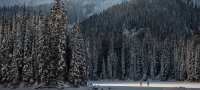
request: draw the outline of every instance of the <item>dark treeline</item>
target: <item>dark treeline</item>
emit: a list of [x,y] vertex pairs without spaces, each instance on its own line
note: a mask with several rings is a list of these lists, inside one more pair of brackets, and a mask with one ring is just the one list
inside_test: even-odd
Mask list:
[[[83,0],[79,1],[69,0],[63,0],[64,5],[68,12],[68,15],[66,15],[70,18],[68,18],[68,22],[66,23],[70,24],[74,24],[73,23],[78,21],[82,21],[86,19],[88,14],[91,14],[93,11],[94,5],[95,7],[95,2],[94,0]],[[48,14],[50,9],[53,5],[54,4],[42,4],[44,5],[32,6],[26,6],[26,11],[30,13],[32,16],[34,12],[34,11],[39,12],[41,10],[43,15]],[[9,17],[9,16],[13,15],[16,10],[18,12],[15,12],[20,14],[22,11],[22,6],[16,5],[9,7],[0,7],[0,16],[1,18],[2,12],[1,10],[4,10],[6,12],[5,15],[8,19]],[[87,3],[85,2],[87,1]],[[83,4],[84,3],[86,4]]]
[[1,24],[0,29],[0,85],[3,85],[5,87],[17,87],[23,83],[25,87],[33,85],[52,86],[62,85],[66,82],[68,82],[72,85],[77,86],[82,85],[86,85],[88,73],[86,73],[88,68],[86,63],[87,63],[89,53],[88,52],[89,43],[86,43],[87,40],[83,40],[81,32],[78,24],[74,24],[72,28],[68,28],[67,23],[67,11],[64,7],[60,2],[60,0],[55,0],[55,3],[50,10],[49,14],[44,15],[41,10],[37,15],[35,10],[32,16],[26,9],[24,5],[20,14],[15,13],[8,18],[6,18],[6,11],[2,10]]
[[87,19],[81,23],[84,37],[89,39],[91,44],[90,47],[91,62],[90,65],[90,73],[89,78],[92,80],[108,79],[133,80],[146,80],[151,79],[156,80],[167,81],[165,80],[195,81],[199,82],[200,78],[200,51],[199,38],[197,34],[194,34],[199,31],[200,21],[200,8],[194,5],[188,0],[185,3],[181,0],[132,0],[134,1],[117,5],[99,14],[94,15]]

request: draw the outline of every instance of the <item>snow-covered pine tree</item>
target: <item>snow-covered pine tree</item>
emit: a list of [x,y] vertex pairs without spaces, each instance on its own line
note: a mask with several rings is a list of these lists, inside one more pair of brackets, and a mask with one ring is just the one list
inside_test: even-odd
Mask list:
[[53,59],[52,61],[52,65],[49,66],[56,66],[51,70],[54,71],[52,78],[53,81],[54,79],[55,85],[62,84],[64,83],[64,79],[65,75],[64,68],[66,64],[63,62],[65,62],[66,54],[65,50],[67,45],[66,44],[66,35],[67,27],[66,22],[67,24],[67,18],[66,16],[67,12],[64,7],[64,5],[61,6],[60,4],[60,0],[55,0],[55,3],[51,9],[49,17],[50,19],[49,23],[50,21],[51,37],[51,55],[52,55],[51,59]]
[[147,62],[148,64],[147,59],[147,48],[145,48],[146,46],[143,41],[142,47],[142,51],[141,55],[142,55],[141,61],[142,69],[142,77],[143,81],[147,81],[146,80],[148,76],[147,75],[148,71],[148,67]]
[[[4,31],[5,27],[5,13],[3,9],[2,11],[1,23],[0,34],[0,48],[3,47],[2,40],[3,42],[4,37],[4,33],[5,29]],[[3,67],[1,66],[4,64],[2,64],[4,60],[4,57],[2,53],[3,53],[3,51],[1,48],[0,53],[1,53],[0,56],[0,69],[2,70]],[[3,76],[3,75],[2,71],[0,71],[0,84]]]
[[151,43],[152,45],[152,40],[150,39],[152,39],[150,30],[148,27],[147,30],[146,30],[143,42],[143,55],[142,64],[143,76],[143,80],[146,81],[148,77],[149,65],[150,67],[149,63],[152,59],[152,47]]
[[113,66],[114,62],[113,64],[114,54],[114,43],[112,37],[110,40],[110,44],[107,58],[107,79],[112,79],[113,73],[113,68],[114,64]]
[[106,75],[107,73],[106,77],[107,75],[107,79],[111,79],[112,78],[112,74],[111,71],[112,73],[111,60],[110,55],[108,55],[107,58],[107,65],[106,70],[107,68],[106,73],[107,71]]
[[133,47],[134,49],[133,53],[134,53],[132,57],[134,59],[133,62],[133,80],[137,80],[137,73],[138,75],[137,71],[138,67],[137,66],[137,60],[138,56],[136,55],[139,55],[139,48],[136,47],[139,45],[137,38],[138,37],[134,37],[133,39],[134,43]]
[[142,78],[143,74],[142,76],[142,55],[143,51],[142,48],[141,44],[142,46],[141,42],[138,41],[138,44],[136,44],[137,46],[136,45],[137,49],[138,54],[137,52],[136,54],[136,64],[137,62],[136,67],[137,68],[136,71],[135,80],[143,79]]
[[93,72],[92,76],[93,75],[92,77],[94,77],[91,79],[96,80],[98,79],[98,60],[97,47],[97,42],[94,42],[93,45],[93,53],[92,51],[93,58],[92,63],[93,61],[93,68],[92,66],[93,70],[92,74]]
[[[11,75],[10,71],[11,59],[11,55],[9,53],[9,39],[7,38],[9,38],[7,34],[8,33],[4,33],[4,37],[0,48],[1,52],[0,54],[2,59],[2,61],[1,66],[2,66],[1,70],[2,78],[1,82],[4,87],[10,86],[10,79],[11,81],[10,76],[11,76],[10,73]],[[5,28],[4,30],[6,30]]]
[[91,57],[90,61],[91,60],[89,63],[89,70],[88,68],[89,72],[88,70],[89,74],[89,79],[93,79],[93,49],[94,45],[94,41],[91,37],[91,44],[90,49],[91,47],[90,51]]
[[161,60],[161,68],[160,77],[161,81],[165,81],[168,80],[170,73],[170,69],[171,65],[170,67],[169,53],[168,43],[168,39],[165,39],[164,43],[163,47],[164,46],[162,55]]
[[18,46],[19,52],[18,56],[17,59],[18,57],[17,63],[19,66],[18,67],[19,69],[20,81],[23,81],[23,68],[24,54],[24,44],[25,40],[26,28],[26,17],[25,4],[24,4],[22,12],[22,15],[20,19],[21,19],[20,22],[21,20],[20,24],[21,22],[20,26],[19,35],[18,36],[19,40],[18,44],[19,48]]
[[194,64],[195,60],[194,62],[194,50],[195,52],[194,47],[194,41],[192,40],[193,41],[187,40],[187,49],[186,49],[187,51],[186,64],[187,69],[186,67],[187,77],[188,81],[192,82],[192,80],[193,80],[195,75],[194,72],[195,72],[194,67],[195,67]]
[[36,42],[37,38],[36,40],[37,34],[36,36],[37,30],[37,25],[36,14],[35,9],[33,13],[33,17],[32,20],[33,21],[32,25],[33,23],[31,31],[32,45],[31,43],[32,49],[32,54],[31,52],[32,61],[33,75],[34,81],[33,82],[35,83],[36,70],[35,63],[37,61],[36,58],[36,50],[37,52],[36,48],[37,50],[36,46]]
[[76,24],[73,26],[73,30],[71,35],[72,53],[72,58],[70,64],[69,76],[67,77],[70,79],[68,79],[70,83],[76,86],[78,86],[82,84],[82,82],[86,82],[84,81],[80,81],[82,80],[84,76],[81,76],[81,74],[85,74],[84,72],[86,68],[83,68],[86,66],[80,64],[84,62],[82,61],[84,57],[83,55],[84,53],[83,48],[81,47],[83,43],[82,44],[82,39],[80,35],[80,30],[78,24]]
[[32,23],[30,13],[28,13],[27,17],[27,21],[25,22],[27,22],[25,39],[24,46],[25,46],[24,49],[24,55],[23,66],[24,64],[23,71],[23,81],[25,84],[25,86],[27,86],[31,84],[31,81],[33,85],[33,70],[32,63],[32,59],[31,55],[32,51],[31,48],[32,50],[31,43],[31,34],[30,30],[32,29],[31,26],[32,28],[31,23]]
[[1,24],[1,29],[0,33],[1,32],[0,39],[0,43],[1,45],[4,37],[4,33],[5,29],[4,31],[6,22],[5,11],[3,9],[2,11]]
[[159,45],[158,46],[158,42],[155,38],[154,40],[153,43],[154,41],[153,45],[153,49],[152,60],[150,64],[150,78],[154,80],[155,77],[158,73],[159,72],[158,69],[159,68],[161,67],[158,67],[159,61],[159,55],[158,51],[159,53],[158,49]]
[[16,60],[13,58],[15,52],[14,51],[14,45],[16,44],[14,40],[17,40],[15,39],[16,37],[16,30],[14,29],[18,29],[15,27],[17,26],[16,17],[16,12],[13,19],[11,17],[10,19],[10,23],[11,21],[9,28],[10,26],[9,33],[9,48],[10,48],[9,50],[10,54],[9,52],[9,57],[10,61],[9,70],[8,72],[10,73],[9,78],[9,82],[10,86],[14,88],[18,87],[19,83],[19,73]]
[[90,64],[91,60],[90,59],[90,45],[89,40],[87,41],[86,39],[86,48],[85,52],[86,66],[86,76],[85,74],[86,80],[86,85],[87,83],[88,78],[89,80],[89,72],[90,68],[91,68],[89,64]]
[[[125,46],[124,43],[125,45],[124,40],[124,36],[123,38],[122,46],[121,53],[121,73],[122,71],[121,75],[121,79],[124,80],[125,80],[125,66],[124,53]],[[107,64],[108,64],[108,63],[107,62]]]
[[105,61],[103,57],[102,68],[102,78],[100,79],[106,79],[106,72]]
[[133,43],[131,38],[130,45],[130,49],[129,50],[130,56],[128,68],[128,74],[129,72],[128,79],[129,77],[132,81],[133,77],[134,69],[133,71],[134,67],[133,63],[135,60],[135,52],[134,52],[136,48],[134,48],[136,42],[134,40]]
[[84,42],[83,44],[83,39],[79,24],[76,25],[76,31],[77,29],[76,34],[78,34],[77,39],[77,43],[76,44],[78,47],[77,51],[76,51],[78,55],[77,59],[78,57],[78,61],[80,61],[80,68],[79,66],[80,74],[80,78],[81,80],[80,85],[83,86],[87,85],[86,80],[87,82],[87,78],[85,78],[85,76],[87,72],[86,73],[86,69],[87,65],[86,67],[87,63],[86,65],[86,59],[84,55],[85,55],[84,52],[85,54],[84,46],[83,48]]
[[[40,43],[42,45],[38,46],[41,48],[40,55],[41,54],[40,58],[41,56],[41,68],[42,66],[41,71],[41,80],[43,84],[44,82],[44,85],[50,85],[48,86],[55,85],[55,83],[56,83],[54,79],[51,78],[54,77],[54,72],[55,68],[54,70],[55,66],[53,64],[54,60],[51,59],[52,55],[52,53],[50,49],[52,48],[50,48],[51,38],[50,40],[51,36],[51,30],[49,24],[49,20],[48,16],[45,16],[43,20],[42,19],[41,27],[42,25],[41,29],[42,28],[41,34],[43,34],[38,38],[41,40]],[[39,51],[40,50],[39,47],[37,51]]]
[[174,41],[174,53],[173,66],[174,79],[179,80],[180,76],[179,78],[179,61],[178,56],[179,58],[178,50],[178,46],[176,40],[177,42],[176,38]]
[[7,30],[8,33],[10,42],[9,43],[9,49],[11,53],[12,51],[12,47],[13,49],[12,44],[13,44],[12,39],[13,25],[13,20],[11,15],[8,21],[8,32]]
[[[46,22],[46,18],[41,19],[43,18],[41,18],[41,13],[39,13],[38,18],[40,19],[38,23],[38,27],[36,39],[36,50],[35,57],[34,66],[38,66],[34,68],[36,82],[37,84],[41,84],[45,85],[47,81],[48,83],[49,81],[50,80],[45,78],[45,74],[44,70],[48,68],[45,67],[46,64],[48,65],[50,62],[50,60],[49,60],[51,56],[50,54],[49,43],[50,40],[48,34],[49,33],[47,29],[46,31],[47,27],[45,27],[46,23],[45,20]],[[48,61],[48,63],[44,63],[46,62],[44,61]],[[50,74],[47,74],[47,75],[48,76]],[[47,72],[49,73],[51,72]]]
[[200,30],[196,33],[198,33],[195,37],[195,45],[196,43],[195,47],[196,45],[195,49],[196,47],[195,54],[195,61],[194,66],[195,70],[194,68],[195,75],[194,78],[196,82],[199,82],[200,80],[200,67],[199,69],[200,65],[200,38],[199,33],[200,35]]
[[185,39],[185,34],[182,38],[181,36],[181,43],[178,44],[182,44],[181,45],[180,49],[181,47],[181,52],[180,56],[181,54],[180,59],[180,80],[183,81],[185,80],[187,76],[186,75],[186,70],[185,66],[186,68],[185,60],[185,56],[186,58],[185,53],[186,53],[185,50],[186,52],[185,47],[185,41],[184,43]]
[[16,55],[17,57],[18,50],[17,45],[18,47],[17,43],[18,45],[17,40],[18,39],[17,36],[19,28],[20,24],[19,26],[19,18],[16,14],[16,12],[15,12],[13,20],[13,32],[12,36],[13,44],[13,50],[12,54],[13,52],[12,56],[11,71],[12,74],[11,77],[12,82],[11,80],[11,86],[16,87],[19,85],[19,73],[18,69],[17,60]]
[[200,78],[200,74],[198,73],[200,73],[199,68],[200,63],[199,58],[200,58],[199,55],[199,49],[200,51],[199,46],[196,46],[197,49],[195,51],[195,64],[194,65],[195,69],[194,70],[195,74],[194,78],[196,82],[199,82]]
[[[58,33],[59,37],[59,46],[58,44],[59,52],[59,56],[58,56],[59,58],[57,70],[58,72],[57,79],[60,84],[64,84],[65,76],[66,76],[64,72],[64,69],[66,66],[65,67],[66,63],[65,65],[66,57],[66,53],[67,55],[66,50],[66,45],[67,47],[66,43],[67,45],[66,40],[67,38],[66,37],[68,28],[66,24],[67,24],[67,18],[66,16],[67,12],[64,6],[64,3],[61,7],[60,5],[60,16],[58,16],[59,26],[61,27],[58,27],[59,29],[58,28],[59,32],[58,30],[59,35]],[[57,1],[57,3],[59,3],[58,0]],[[82,43],[82,42],[83,41],[79,42]]]
[[118,67],[118,60],[117,53],[115,51],[113,58],[113,74],[112,79],[115,80],[113,79],[118,79],[117,69]]

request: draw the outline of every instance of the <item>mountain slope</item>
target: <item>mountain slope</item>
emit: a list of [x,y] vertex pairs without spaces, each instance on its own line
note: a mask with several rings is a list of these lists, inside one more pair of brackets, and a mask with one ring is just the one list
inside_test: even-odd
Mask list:
[[19,5],[23,5],[24,3],[28,6],[35,6],[45,4],[49,4],[54,2],[54,0],[0,0],[1,4],[0,2],[0,6],[3,7],[5,4],[6,7],[10,6]]
[[200,19],[199,13],[200,15],[200,8],[196,9],[188,5],[180,0],[178,1],[172,1],[174,2],[164,0],[162,1],[155,1],[154,3],[150,3],[147,1],[143,2],[143,1],[136,3],[124,3],[120,5],[117,5],[105,11],[98,15],[94,15],[88,19],[83,22],[82,21],[83,31],[87,35],[85,36],[90,36],[95,33],[96,34],[101,35],[102,33],[106,34],[115,33],[114,35],[117,36],[124,32],[123,30],[127,30],[134,33],[135,31],[139,32],[143,29],[147,28],[151,28],[152,30],[152,34],[156,36],[161,36],[163,39],[172,34],[181,34],[186,33],[193,34],[198,28],[200,24],[199,17]]
[[[65,6],[68,11],[69,22],[71,23],[79,21],[82,21],[91,16],[95,14],[95,13],[99,13],[103,11],[108,9],[108,8],[118,4],[121,4],[124,0],[61,0],[64,2]],[[22,6],[24,3],[25,2],[28,11],[32,11],[33,9],[37,11],[41,10],[44,11],[44,10],[47,11],[51,8],[52,5],[50,4],[54,2],[54,0],[0,0],[0,7],[3,7],[5,4],[5,7],[17,5]],[[13,8],[14,10],[18,11],[20,10],[16,10],[18,9]],[[44,12],[47,13],[49,12]],[[127,1],[129,0],[126,0]],[[32,7],[29,7],[30,6]]]

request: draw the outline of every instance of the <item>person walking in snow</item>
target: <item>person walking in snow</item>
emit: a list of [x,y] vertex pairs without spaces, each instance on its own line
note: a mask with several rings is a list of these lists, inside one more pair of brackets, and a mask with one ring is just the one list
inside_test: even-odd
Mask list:
[[147,81],[147,86],[149,86],[149,81]]

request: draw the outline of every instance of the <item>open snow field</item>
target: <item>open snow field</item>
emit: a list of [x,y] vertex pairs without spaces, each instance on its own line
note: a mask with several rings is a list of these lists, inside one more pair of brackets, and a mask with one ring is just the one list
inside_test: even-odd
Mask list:
[[[184,89],[175,89],[176,86],[177,87],[185,87],[186,89],[187,90],[200,90],[200,83],[183,82],[158,82],[154,81],[150,82],[149,86],[147,86],[147,82],[143,82],[142,85],[143,86],[140,86],[140,82],[138,81],[139,82],[135,81],[90,81],[88,82],[96,85],[100,85],[98,86],[105,88],[105,90],[106,90],[106,88],[108,89],[109,87],[114,90],[186,90]],[[173,87],[174,89],[172,89]]]
[[[154,81],[150,82],[149,86],[147,86],[147,82],[143,82],[142,85],[143,86],[140,86],[140,82],[138,81],[91,81],[87,82],[94,85],[92,86],[99,86],[99,89],[97,90],[101,90],[103,87],[103,90],[200,90],[200,83],[183,82],[161,82],[157,81],[159,82]],[[47,89],[42,89],[26,88],[19,88],[14,90],[16,90],[59,90],[55,88],[50,89],[46,88]],[[67,88],[61,90],[90,90],[86,87],[82,87],[78,88]],[[13,89],[6,88],[2,88],[0,85],[0,90],[13,90]],[[174,88],[177,87],[179,88]],[[184,87],[186,88],[183,88]]]

